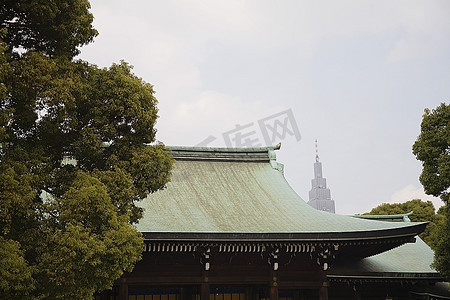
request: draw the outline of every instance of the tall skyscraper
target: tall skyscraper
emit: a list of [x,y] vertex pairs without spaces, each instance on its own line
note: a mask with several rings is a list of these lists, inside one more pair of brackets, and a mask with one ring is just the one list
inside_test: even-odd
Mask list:
[[322,164],[319,160],[317,145],[317,139],[316,141],[316,154],[314,166],[314,179],[312,179],[312,188],[309,193],[309,199],[308,204],[314,208],[318,210],[330,212],[335,214],[335,202],[331,198],[331,193],[329,188],[327,188],[326,182],[326,178],[323,178],[322,171]]

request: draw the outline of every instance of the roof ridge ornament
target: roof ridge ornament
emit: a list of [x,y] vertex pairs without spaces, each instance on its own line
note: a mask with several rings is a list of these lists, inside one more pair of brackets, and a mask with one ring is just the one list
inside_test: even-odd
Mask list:
[[280,150],[280,149],[282,145],[282,143],[280,142],[272,148],[275,150]]
[[277,170],[283,174],[284,176],[284,165],[276,161],[276,155],[275,150],[279,150],[281,147],[281,142],[276,145],[276,146],[268,148],[268,154],[270,162],[271,167],[276,170]]

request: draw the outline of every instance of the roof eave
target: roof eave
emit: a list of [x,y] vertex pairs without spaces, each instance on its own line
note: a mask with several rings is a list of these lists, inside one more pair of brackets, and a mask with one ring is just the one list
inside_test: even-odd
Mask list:
[[412,238],[425,230],[427,222],[421,222],[419,223],[413,223],[409,226],[380,230],[365,231],[345,232],[310,232],[288,233],[257,233],[213,232],[143,232],[144,239],[151,241],[182,241],[225,242],[316,242],[330,242],[334,241],[345,242],[370,241],[385,241],[391,239]]
[[436,272],[432,273],[415,273],[393,272],[381,272],[379,273],[374,273],[358,274],[348,275],[326,274],[328,280],[335,281],[347,281],[351,282],[356,281],[382,281],[387,280],[391,282],[394,281],[430,281],[437,282],[444,281],[444,278],[440,274]]

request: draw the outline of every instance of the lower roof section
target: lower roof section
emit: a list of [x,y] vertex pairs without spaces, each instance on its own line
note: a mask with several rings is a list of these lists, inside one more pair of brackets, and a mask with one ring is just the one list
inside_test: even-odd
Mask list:
[[369,257],[350,262],[348,261],[338,262],[334,264],[332,269],[328,272],[327,276],[330,280],[339,281],[365,281],[394,280],[405,280],[416,281],[420,280],[443,281],[442,276],[431,267],[433,260],[433,251],[425,242],[416,236],[417,241],[413,244],[409,243],[382,253]]
[[137,226],[146,238],[177,239],[243,240],[247,239],[274,240],[322,241],[333,240],[360,240],[387,239],[413,237],[425,229],[426,223],[398,222],[387,222],[361,219],[319,211],[312,208],[299,197],[289,185],[275,162],[274,147],[245,149],[195,148],[184,148],[178,147],[173,150],[176,161],[171,180],[166,189],[150,195],[140,204],[145,210],[144,216]]

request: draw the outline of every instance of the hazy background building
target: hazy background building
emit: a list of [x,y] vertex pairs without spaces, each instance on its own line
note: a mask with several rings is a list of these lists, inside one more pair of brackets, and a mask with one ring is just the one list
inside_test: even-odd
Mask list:
[[330,212],[335,214],[335,202],[331,198],[331,193],[329,188],[327,188],[326,179],[322,174],[322,164],[319,160],[319,157],[317,151],[317,140],[316,143],[316,154],[314,166],[314,179],[312,179],[312,188],[309,192],[309,199],[308,204],[314,208],[318,210]]

